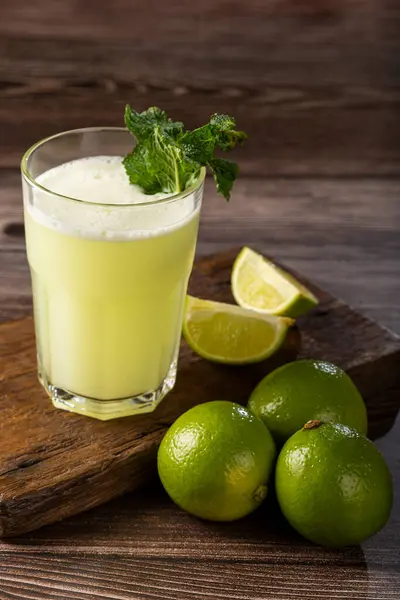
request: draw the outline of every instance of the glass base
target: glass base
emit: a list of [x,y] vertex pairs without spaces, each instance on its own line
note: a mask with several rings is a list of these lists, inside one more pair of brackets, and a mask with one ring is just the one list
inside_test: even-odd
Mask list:
[[39,380],[50,397],[54,406],[59,409],[87,416],[104,421],[124,417],[152,412],[158,405],[165,396],[175,385],[177,369],[177,361],[174,360],[167,375],[160,385],[156,390],[150,391],[134,396],[126,398],[111,400],[97,400],[93,398],[85,397],[65,389],[60,388],[50,383],[42,373],[39,373]]

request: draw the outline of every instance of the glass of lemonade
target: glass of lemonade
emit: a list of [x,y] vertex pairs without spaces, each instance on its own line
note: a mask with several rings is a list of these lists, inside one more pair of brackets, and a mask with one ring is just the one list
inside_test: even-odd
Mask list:
[[28,150],[21,161],[27,252],[32,281],[39,378],[56,407],[104,420],[152,411],[175,383],[185,296],[194,258],[205,172],[203,168],[195,185],[176,195],[146,195],[137,187],[130,184],[121,159],[132,150],[134,139],[124,128],[88,128],[62,133],[41,141]]

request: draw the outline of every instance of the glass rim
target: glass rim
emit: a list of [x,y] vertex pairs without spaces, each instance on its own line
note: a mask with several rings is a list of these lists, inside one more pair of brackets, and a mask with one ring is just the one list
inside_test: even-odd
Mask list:
[[26,182],[34,188],[46,193],[68,201],[95,206],[107,207],[130,208],[135,207],[139,208],[148,206],[152,206],[169,203],[184,198],[197,190],[203,183],[205,178],[206,170],[204,166],[201,167],[199,176],[196,182],[189,187],[182,191],[160,199],[137,203],[108,203],[94,202],[61,194],[54,191],[38,183],[35,177],[30,173],[28,165],[29,160],[36,150],[45,145],[46,143],[58,138],[71,134],[87,133],[105,131],[130,133],[125,127],[109,126],[95,126],[73,129],[57,133],[42,139],[35,143],[26,150],[22,157],[20,165],[22,175]]

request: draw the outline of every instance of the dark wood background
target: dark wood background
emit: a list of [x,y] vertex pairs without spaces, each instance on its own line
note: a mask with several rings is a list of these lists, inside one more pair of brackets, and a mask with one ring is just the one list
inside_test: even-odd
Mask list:
[[[65,129],[100,124],[122,124],[123,105],[128,101],[139,110],[156,103],[190,126],[201,124],[212,111],[226,111],[236,115],[239,126],[250,134],[248,144],[237,156],[242,172],[229,207],[208,184],[198,248],[200,254],[239,244],[250,244],[281,259],[400,334],[400,4],[395,0],[205,0],[201,2],[139,0],[64,0],[0,1],[0,319],[7,320],[31,313],[30,285],[24,245],[18,160],[25,149],[37,139]],[[338,552],[321,550],[297,538],[272,513],[261,532],[259,516],[227,526],[200,523],[175,509],[157,486],[18,540],[0,544],[0,599],[172,599],[251,599],[278,598],[399,599],[399,549],[400,421],[378,444],[395,474],[396,506],[387,529],[361,547]]]

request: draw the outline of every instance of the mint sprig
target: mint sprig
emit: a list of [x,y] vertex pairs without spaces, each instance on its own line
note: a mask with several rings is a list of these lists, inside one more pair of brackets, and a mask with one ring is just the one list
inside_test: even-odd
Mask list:
[[138,113],[127,104],[125,111],[125,125],[137,140],[133,150],[124,158],[123,163],[131,184],[139,185],[146,194],[167,193],[178,193],[185,190],[197,181],[202,166],[208,166],[211,170],[219,193],[229,200],[233,184],[238,174],[238,166],[232,161],[214,156],[216,150],[227,151],[232,150],[237,144],[242,145],[247,137],[245,133],[235,129],[236,125],[235,120],[228,115],[216,114],[211,116],[209,123],[192,131],[186,130],[182,122],[172,121],[163,110],[153,106],[143,112]]

